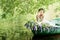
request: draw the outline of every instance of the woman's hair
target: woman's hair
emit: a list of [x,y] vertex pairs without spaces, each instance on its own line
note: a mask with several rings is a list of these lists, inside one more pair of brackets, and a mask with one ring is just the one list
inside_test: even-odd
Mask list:
[[42,10],[43,10],[44,13],[46,11],[42,8],[41,8],[37,10],[39,11],[38,12]]

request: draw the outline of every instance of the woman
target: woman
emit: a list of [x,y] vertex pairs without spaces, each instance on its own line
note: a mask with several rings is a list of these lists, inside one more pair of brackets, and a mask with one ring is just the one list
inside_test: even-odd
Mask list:
[[38,11],[37,15],[36,16],[37,23],[38,25],[37,30],[38,28],[38,32],[42,32],[42,24],[44,17],[44,9],[42,8],[41,7]]
[[37,23],[40,23],[38,24],[42,23],[44,16],[44,9],[42,8],[41,7],[38,11],[37,15],[36,16]]

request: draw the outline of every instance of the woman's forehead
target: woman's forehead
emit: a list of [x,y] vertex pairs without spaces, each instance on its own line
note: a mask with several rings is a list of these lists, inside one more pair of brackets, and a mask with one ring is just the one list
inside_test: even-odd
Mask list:
[[42,12],[43,14],[44,12],[44,10],[40,10],[38,13]]
[[45,12],[42,10],[38,11],[41,12]]

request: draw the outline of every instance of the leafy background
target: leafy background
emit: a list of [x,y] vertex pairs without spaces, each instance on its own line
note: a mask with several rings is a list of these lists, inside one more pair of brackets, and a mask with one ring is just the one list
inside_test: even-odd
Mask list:
[[[26,22],[31,20],[36,21],[36,18],[35,17],[38,9],[42,7],[43,8],[45,9],[45,17],[46,19],[50,20],[56,18],[56,17],[60,17],[59,14],[60,14],[59,10],[60,12],[60,5],[59,7],[60,3],[60,0],[0,0],[0,37],[1,35],[0,40],[5,40],[1,38],[5,38],[7,40],[28,40],[32,39],[33,35],[33,33],[31,32],[32,31],[26,28],[25,27],[24,25]],[[47,17],[47,15],[49,15],[48,18]]]

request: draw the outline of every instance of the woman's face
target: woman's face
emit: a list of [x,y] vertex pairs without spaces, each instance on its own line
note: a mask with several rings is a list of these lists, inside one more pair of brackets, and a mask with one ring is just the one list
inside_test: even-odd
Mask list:
[[41,9],[38,14],[39,14],[39,15],[44,13],[43,9],[42,11]]

